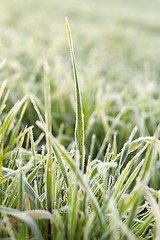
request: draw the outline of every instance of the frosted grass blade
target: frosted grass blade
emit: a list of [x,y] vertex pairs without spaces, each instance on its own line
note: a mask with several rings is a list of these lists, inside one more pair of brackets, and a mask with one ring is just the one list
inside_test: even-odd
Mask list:
[[68,188],[69,185],[67,172],[63,161],[62,157],[57,149],[54,145],[52,145],[55,156],[57,160],[57,162],[58,162],[64,177],[65,182]]
[[48,156],[47,162],[46,177],[46,191],[47,203],[47,207],[50,212],[52,211],[52,196],[53,198],[52,187],[52,161],[51,148],[50,137],[48,133],[49,132],[51,132],[51,104],[50,89],[49,70],[49,66],[47,62],[45,60],[44,65],[44,86],[45,104],[45,118],[47,130],[46,135],[46,140]]
[[70,29],[68,20],[66,17],[66,26],[67,30],[68,38],[70,49],[72,62],[73,68],[73,72],[75,81],[76,99],[76,122],[75,135],[75,139],[77,150],[79,151],[80,157],[80,168],[83,172],[84,170],[84,119],[82,105],[80,89],[79,83],[77,70],[76,65],[75,56],[74,54],[73,43]]

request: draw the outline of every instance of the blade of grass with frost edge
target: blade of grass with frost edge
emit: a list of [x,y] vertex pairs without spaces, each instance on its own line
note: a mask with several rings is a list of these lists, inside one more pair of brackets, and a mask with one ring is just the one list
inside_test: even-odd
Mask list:
[[53,210],[55,206],[55,196],[56,182],[56,159],[54,160],[53,173]]
[[119,162],[118,173],[118,178],[120,175],[120,173],[122,166],[124,163],[129,153],[130,148],[131,146],[132,140],[137,130],[137,127],[135,127],[131,133],[130,138],[129,136],[129,141],[127,141],[124,145],[122,150],[122,154]]
[[56,147],[53,145],[52,145],[55,156],[57,160],[57,162],[58,162],[64,177],[65,182],[68,188],[68,185],[69,187],[67,172],[64,164],[63,159],[60,154]]
[[81,96],[79,83],[77,70],[76,65],[75,56],[74,54],[73,43],[70,29],[68,20],[66,17],[66,25],[68,38],[70,49],[72,62],[73,68],[74,77],[75,81],[76,97],[76,122],[75,135],[76,147],[80,154],[80,168],[83,172],[84,168],[84,118],[82,106]]
[[48,132],[51,132],[51,106],[50,89],[49,71],[49,66],[47,62],[44,62],[44,82],[45,106],[45,119],[47,128],[46,137],[47,148],[48,156],[47,163],[46,176],[46,180],[47,202],[47,207],[50,212],[52,211],[52,169],[51,158],[52,160],[51,151],[51,147],[50,138]]
[[16,138],[16,135],[18,131],[20,125],[24,114],[26,110],[28,102],[26,101],[21,112],[20,117],[18,121],[12,134],[12,136],[9,144],[5,150],[4,152],[6,152],[12,149],[14,143]]
[[144,163],[145,160],[143,159],[136,168],[128,179],[123,188],[121,192],[121,194],[125,193],[126,191],[134,180],[138,173],[140,169]]
[[[89,160],[91,161],[93,156],[95,144],[96,138],[95,134],[93,134],[92,137],[91,141],[90,150],[89,154],[90,158]],[[87,166],[89,163],[88,161],[88,163]]]
[[76,228],[77,222],[78,206],[78,187],[77,183],[75,187],[74,185],[74,190],[72,194],[71,210],[69,211],[71,211],[69,215],[69,239],[74,240],[75,238]]
[[16,159],[17,159],[21,148],[23,144],[26,132],[27,128],[27,124],[23,132],[23,135],[22,136],[17,150],[12,163],[12,168],[14,168]]
[[[32,153],[34,160],[34,167],[36,170],[37,165],[36,167],[36,156],[35,152],[36,154],[35,150],[35,146],[34,141],[32,128],[31,127],[30,134],[30,139],[31,145]],[[36,177],[36,184],[38,192],[38,195],[40,195],[40,189],[38,183],[38,178],[37,173],[35,177]],[[39,168],[38,169],[39,171]]]
[[23,188],[24,190],[23,183],[23,174],[21,166],[20,167],[20,175],[19,190],[19,210],[22,211],[23,211],[23,205],[24,199]]

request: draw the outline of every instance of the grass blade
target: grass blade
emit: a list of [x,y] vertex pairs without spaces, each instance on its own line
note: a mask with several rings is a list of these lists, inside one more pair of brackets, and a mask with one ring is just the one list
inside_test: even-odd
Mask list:
[[66,17],[66,26],[67,30],[68,38],[71,54],[72,63],[75,82],[76,96],[76,122],[75,135],[75,139],[77,150],[79,151],[80,157],[80,168],[83,172],[84,170],[84,132],[84,118],[82,106],[81,96],[79,83],[77,70],[76,65],[75,56],[74,54],[73,43],[70,29],[68,20]]
[[55,156],[58,162],[64,177],[65,182],[68,188],[69,184],[68,179],[67,172],[65,168],[65,166],[62,158],[59,152],[55,146],[53,145],[52,145]]
[[51,106],[50,89],[49,72],[49,66],[47,62],[44,62],[44,82],[45,88],[44,86],[45,96],[45,117],[47,129],[46,135],[46,139],[48,156],[47,162],[46,177],[46,189],[47,203],[47,207],[50,212],[52,211],[52,174],[52,166],[51,162],[52,160],[51,151],[51,147],[50,138],[48,132],[51,132]]

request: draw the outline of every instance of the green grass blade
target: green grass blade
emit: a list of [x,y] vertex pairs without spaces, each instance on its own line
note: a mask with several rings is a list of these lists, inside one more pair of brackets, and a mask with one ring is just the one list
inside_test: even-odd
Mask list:
[[124,144],[124,146],[122,150],[122,154],[120,159],[118,171],[118,175],[120,175],[120,173],[122,166],[124,163],[129,153],[130,148],[131,146],[132,140],[137,130],[137,127],[135,127],[132,132],[129,138],[129,141]]
[[66,17],[66,26],[67,30],[68,38],[71,54],[72,63],[75,82],[76,96],[76,122],[75,135],[75,139],[77,150],[79,151],[80,157],[80,168],[83,172],[84,170],[84,132],[84,119],[82,105],[80,89],[79,83],[77,70],[76,65],[75,56],[74,54],[73,43],[70,29],[68,20]]
[[26,101],[21,112],[20,117],[12,134],[12,136],[10,142],[8,147],[7,145],[7,149],[6,147],[5,151],[6,152],[12,149],[13,145],[14,144],[16,139],[16,135],[20,126],[21,122],[27,107],[28,102]]
[[22,211],[23,211],[24,196],[23,191],[24,193],[23,188],[24,190],[23,183],[23,175],[21,165],[20,167],[20,175],[19,190],[19,210]]
[[12,168],[14,168],[16,159],[17,159],[21,148],[23,144],[26,132],[27,128],[27,126],[26,126],[23,132],[19,145],[13,160],[12,164]]
[[52,145],[55,156],[57,160],[57,162],[58,162],[64,177],[65,182],[68,188],[69,185],[67,172],[64,164],[63,159],[56,147],[57,146]]
[[46,177],[46,191],[47,203],[47,207],[50,212],[52,211],[52,196],[53,198],[52,187],[52,161],[51,148],[50,137],[48,133],[49,132],[51,132],[51,104],[50,89],[49,70],[49,66],[47,62],[44,62],[44,86],[45,104],[45,118],[47,130],[46,135],[46,140],[48,156],[47,162]]
[[55,197],[56,183],[56,159],[54,160],[53,173],[53,210],[55,207],[55,199],[56,201]]
[[31,94],[30,98],[33,106],[37,114],[39,119],[45,127],[45,125],[46,125],[40,112],[34,99],[32,95]]
[[154,151],[153,152],[153,147],[151,144],[150,147],[147,152],[146,155],[146,159],[145,164],[143,170],[142,177],[141,175],[142,179],[142,180],[148,176],[149,178],[151,164],[153,159],[153,155]]
[[27,180],[29,184],[35,179],[41,165],[41,163],[36,167],[35,167],[33,171],[28,175]]
[[74,190],[72,196],[71,208],[70,210],[71,212],[69,214],[70,218],[69,216],[69,239],[73,240],[75,239],[76,229],[77,222],[78,208],[77,199],[78,201],[78,187],[77,183],[75,187],[74,185]]
[[145,160],[144,159],[142,160],[141,161],[131,175],[128,179],[121,192],[121,194],[122,194],[127,191],[127,190],[131,184],[134,180],[138,173],[144,163]]
[[134,161],[130,161],[126,166],[125,169],[124,169],[119,177],[115,186],[115,192],[114,197],[116,198],[119,192],[120,192],[124,182],[127,177],[130,170],[131,166],[133,162]]

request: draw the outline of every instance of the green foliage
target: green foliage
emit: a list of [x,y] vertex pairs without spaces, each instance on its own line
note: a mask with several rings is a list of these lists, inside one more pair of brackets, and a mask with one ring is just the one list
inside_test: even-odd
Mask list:
[[[145,14],[141,16],[141,4],[135,13],[134,5],[123,0],[123,4],[118,3],[108,3],[108,10],[102,7],[106,2],[102,0],[101,4],[96,2],[82,1],[80,5],[70,0],[61,7],[57,2],[57,6],[64,11],[70,12],[70,3],[74,4],[76,12],[86,9],[86,19],[84,24],[82,19],[82,27],[91,21],[89,28],[94,28],[90,32],[91,38],[87,41],[88,33],[77,24],[78,20],[75,19],[76,30],[73,23],[73,31],[80,50],[78,59],[84,63],[83,69],[80,63],[80,82],[78,76],[71,32],[67,18],[66,24],[73,69],[74,83],[71,78],[68,56],[70,52],[66,50],[67,65],[59,56],[64,54],[67,47],[67,43],[58,39],[55,51],[51,42],[53,35],[46,31],[46,27],[49,20],[50,6],[56,4],[47,0],[46,6],[38,4],[35,10],[45,17],[39,20],[45,32],[44,37],[40,29],[34,27],[30,6],[33,6],[30,1],[20,3],[17,8],[12,0],[13,13],[8,12],[6,27],[21,28],[24,35],[31,30],[26,23],[22,26],[18,19],[23,8],[24,14],[30,16],[31,26],[35,31],[32,36],[41,42],[42,56],[37,57],[39,52],[34,51],[29,54],[26,48],[14,48],[15,41],[11,42],[11,47],[14,60],[10,57],[8,61],[3,60],[0,66],[1,75],[2,79],[6,78],[0,85],[0,239],[81,239],[85,240],[92,239],[158,239],[160,231],[159,161],[160,145],[159,136],[160,130],[159,126],[158,83],[151,80],[149,61],[155,63],[155,72],[158,68],[157,59],[152,52],[143,52],[146,48],[142,47],[147,33],[157,45],[158,28],[154,27],[154,21],[151,16],[151,23],[147,22]],[[14,34],[14,30],[8,29],[8,36],[22,43],[24,36]],[[106,27],[105,17],[106,11],[113,25],[107,32],[103,32]],[[134,15],[127,14],[122,17],[123,6]],[[57,20],[58,29],[56,39],[63,30]],[[113,14],[108,14],[113,6],[117,8]],[[42,10],[43,6],[47,9],[47,23],[45,14]],[[132,39],[135,32],[139,34],[139,39]],[[100,26],[99,34],[95,33],[96,26]],[[15,81],[19,82],[16,91],[14,85]],[[75,101],[72,99],[75,85]],[[101,42],[100,37],[101,33],[105,39]],[[148,9],[146,5],[143,10],[147,13]],[[99,21],[94,22],[95,15]],[[127,32],[120,33],[123,28]],[[30,41],[26,37],[26,45]],[[56,73],[60,77],[55,80]],[[93,13],[90,7],[93,3]],[[56,49],[62,49],[59,54]],[[145,65],[140,63],[145,59]],[[138,87],[142,84],[145,89]],[[82,75],[86,78],[84,83]],[[5,3],[0,4],[5,8]],[[3,40],[7,33],[4,32]],[[83,93],[81,96],[80,85]],[[94,69],[91,62],[95,64]],[[98,75],[100,71],[100,81]]]

